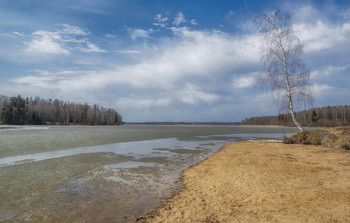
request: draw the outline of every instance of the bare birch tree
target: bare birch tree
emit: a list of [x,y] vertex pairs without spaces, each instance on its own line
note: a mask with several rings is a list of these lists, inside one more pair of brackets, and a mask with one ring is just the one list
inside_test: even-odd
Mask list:
[[258,77],[258,83],[263,90],[269,89],[275,97],[276,101],[281,105],[281,109],[288,108],[294,123],[302,132],[303,128],[296,118],[295,113],[295,107],[304,104],[304,106],[312,103],[311,85],[309,84],[310,74],[310,70],[306,69],[305,65],[301,57],[303,53],[303,46],[298,38],[294,34],[291,23],[291,18],[288,13],[283,14],[279,9],[271,14],[260,14],[255,20],[259,30],[261,43],[261,60],[264,70],[263,74]]

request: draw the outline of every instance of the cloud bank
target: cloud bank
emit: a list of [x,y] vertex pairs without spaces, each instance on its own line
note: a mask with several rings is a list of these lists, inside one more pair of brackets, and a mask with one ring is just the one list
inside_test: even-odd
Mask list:
[[[172,18],[169,13],[159,13],[152,17],[153,21],[148,27],[124,27],[126,39],[122,39],[119,35],[105,34],[97,38],[91,30],[68,24],[56,25],[56,29],[37,29],[27,34],[18,29],[9,35],[20,48],[21,58],[28,57],[27,62],[32,57],[43,58],[48,65],[34,66],[19,75],[7,77],[7,81],[0,84],[3,94],[10,95],[36,96],[81,102],[98,103],[108,107],[115,107],[124,117],[125,121],[239,121],[245,117],[276,114],[276,108],[270,105],[272,100],[255,88],[255,78],[262,70],[259,60],[259,39],[257,33],[245,30],[240,34],[234,34],[215,29],[198,28],[201,21],[179,12]],[[316,16],[314,20],[297,21],[293,27],[297,35],[305,46],[305,60],[312,66],[311,81],[314,85],[316,101],[316,105],[322,106],[334,103],[343,103],[350,94],[349,88],[342,83],[350,83],[349,75],[350,67],[344,62],[334,63],[334,54],[343,57],[343,61],[348,61],[350,30],[350,21],[345,20],[334,25]],[[223,15],[223,19],[232,19],[236,14],[233,10]],[[237,27],[243,29],[250,20],[245,20]],[[347,11],[343,12],[342,17],[347,18]]]

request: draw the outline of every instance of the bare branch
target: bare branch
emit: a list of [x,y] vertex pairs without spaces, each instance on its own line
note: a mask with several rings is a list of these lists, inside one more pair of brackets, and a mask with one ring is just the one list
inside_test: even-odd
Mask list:
[[310,76],[310,70],[307,69],[301,57],[303,53],[303,46],[298,38],[294,34],[291,23],[291,16],[287,13],[283,14],[279,9],[271,14],[261,14],[255,18],[255,23],[257,24],[260,35],[261,46],[260,53],[260,58],[263,65],[264,73],[257,79],[261,89],[265,90],[268,89],[276,96],[277,93],[276,101],[281,105],[280,110],[282,110],[287,107],[291,114],[294,122],[301,131],[304,130],[296,119],[294,115],[296,107],[302,104],[306,107],[306,105],[312,105],[312,89],[309,84]]

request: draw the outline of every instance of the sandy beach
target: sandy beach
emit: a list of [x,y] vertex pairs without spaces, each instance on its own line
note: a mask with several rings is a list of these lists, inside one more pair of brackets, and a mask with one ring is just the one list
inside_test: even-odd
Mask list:
[[350,152],[345,150],[331,149],[320,146],[290,145],[274,142],[262,142],[246,142],[228,145],[212,156],[198,164],[184,171],[182,176],[184,187],[160,209],[155,213],[149,215],[146,220],[141,217],[139,222],[268,222],[350,222]]

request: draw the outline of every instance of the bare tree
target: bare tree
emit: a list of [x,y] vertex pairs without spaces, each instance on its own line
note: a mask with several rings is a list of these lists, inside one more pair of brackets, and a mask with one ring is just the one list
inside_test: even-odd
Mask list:
[[269,89],[275,97],[276,101],[281,105],[281,110],[287,108],[291,114],[294,124],[303,132],[303,128],[296,118],[295,115],[295,107],[304,104],[304,108],[308,104],[312,104],[311,86],[309,85],[310,71],[306,68],[301,56],[303,52],[303,46],[298,38],[294,34],[291,24],[291,18],[288,13],[283,14],[279,9],[271,14],[260,14],[255,20],[259,30],[261,43],[261,60],[264,69],[264,73],[258,77],[258,83],[263,90]]

